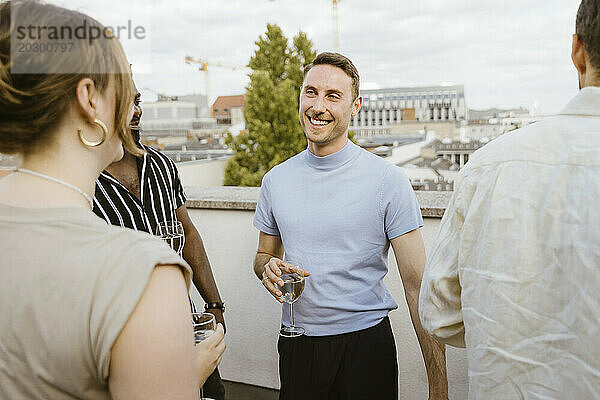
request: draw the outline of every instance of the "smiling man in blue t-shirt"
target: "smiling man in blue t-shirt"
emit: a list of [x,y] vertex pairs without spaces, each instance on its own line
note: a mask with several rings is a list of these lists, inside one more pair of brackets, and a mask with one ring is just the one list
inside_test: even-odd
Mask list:
[[[347,137],[350,118],[359,112],[362,102],[359,92],[359,75],[351,61],[338,53],[320,53],[306,69],[300,98],[299,117],[308,142],[308,149],[272,169],[264,176],[253,225],[260,230],[258,249],[254,262],[254,271],[267,290],[281,302],[281,274],[295,270],[282,257],[302,265],[308,277],[304,293],[294,304],[294,323],[305,329],[305,336],[280,338],[278,347],[281,386],[280,399],[381,399],[397,400],[398,394],[398,373],[395,342],[387,314],[398,306],[382,281],[388,271],[387,254],[391,243],[403,282],[413,324],[423,353],[429,381],[430,399],[448,399],[444,348],[424,332],[418,318],[417,301],[425,260],[425,252],[419,228],[424,224],[412,187],[401,169],[353,144]],[[283,325],[290,325],[289,307],[283,307]]]

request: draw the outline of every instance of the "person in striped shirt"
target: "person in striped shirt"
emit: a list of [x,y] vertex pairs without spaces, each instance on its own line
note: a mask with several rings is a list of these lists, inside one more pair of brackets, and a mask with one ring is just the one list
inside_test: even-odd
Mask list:
[[[154,149],[140,143],[140,129],[139,124],[142,113],[140,105],[140,93],[137,92],[134,103],[135,111],[130,124],[131,132],[136,143],[146,153],[141,157],[136,157],[126,151],[122,159],[112,164],[103,171],[96,182],[93,212],[110,224],[154,234],[159,223],[169,221],[180,221],[184,227],[185,239],[181,244],[181,248],[173,249],[181,254],[193,269],[193,282],[206,303],[205,309],[214,315],[217,323],[221,323],[225,329],[224,308],[201,237],[190,218],[185,204],[186,198],[176,165],[169,157]],[[217,369],[204,384],[204,395],[219,400],[224,400],[225,390]],[[195,309],[192,301],[191,306]]]

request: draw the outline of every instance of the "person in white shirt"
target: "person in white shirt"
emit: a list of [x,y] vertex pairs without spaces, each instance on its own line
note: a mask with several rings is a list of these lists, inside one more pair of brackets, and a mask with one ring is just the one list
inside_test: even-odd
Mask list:
[[474,153],[455,183],[455,191],[444,216],[426,267],[421,287],[419,312],[423,327],[437,339],[450,345],[467,348],[469,376],[469,399],[586,399],[600,399],[600,209],[597,202],[600,195],[600,0],[583,0],[578,11],[572,49],[572,58],[579,75],[580,91],[559,114],[502,136]]

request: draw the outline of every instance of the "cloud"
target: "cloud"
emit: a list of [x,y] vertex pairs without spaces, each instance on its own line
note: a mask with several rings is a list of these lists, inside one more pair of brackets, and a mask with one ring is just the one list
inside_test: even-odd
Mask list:
[[[342,0],[338,3],[341,51],[354,61],[361,74],[362,81],[383,87],[428,85],[448,81],[465,85],[467,104],[473,108],[528,106],[538,101],[543,111],[556,112],[577,92],[576,74],[570,62],[570,41],[579,0],[427,0],[415,1],[369,0]],[[183,57],[188,54],[197,58],[246,65],[255,48],[254,41],[265,31],[267,22],[279,24],[290,39],[300,30],[306,31],[319,51],[331,49],[333,32],[330,0],[254,0],[179,0],[175,2],[152,0],[150,4],[152,15],[152,74],[135,74],[138,85],[171,94],[181,94],[204,91],[204,74],[183,63]],[[212,95],[244,93],[248,72],[215,67],[210,70],[210,86]],[[122,3],[115,0],[104,0],[99,7],[106,11],[120,10]],[[95,4],[86,0],[69,0],[70,3]],[[151,99],[150,93],[144,92],[144,99]]]

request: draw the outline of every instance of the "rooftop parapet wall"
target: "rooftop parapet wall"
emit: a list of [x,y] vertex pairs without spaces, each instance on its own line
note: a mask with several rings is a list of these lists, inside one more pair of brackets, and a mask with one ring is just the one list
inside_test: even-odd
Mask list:
[[[185,188],[188,199],[186,203],[187,207],[193,209],[201,209],[242,210],[255,211],[260,189],[261,188],[247,187],[207,187],[191,186]],[[436,218],[441,218],[453,192],[419,191],[415,191],[420,206],[423,217]]]

